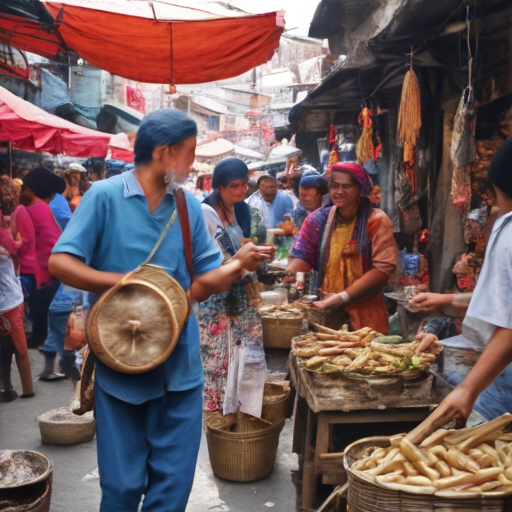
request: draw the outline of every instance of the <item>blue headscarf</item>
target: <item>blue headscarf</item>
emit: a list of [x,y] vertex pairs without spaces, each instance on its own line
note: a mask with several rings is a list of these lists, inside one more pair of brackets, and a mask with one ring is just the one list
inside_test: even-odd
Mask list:
[[327,182],[319,173],[315,172],[310,172],[302,176],[300,182],[300,186],[309,187],[327,187]]
[[[205,198],[203,202],[214,208],[221,202],[219,187],[222,186],[226,187],[230,183],[237,180],[248,180],[248,176],[249,170],[246,164],[241,160],[237,158],[228,158],[219,162],[215,167],[212,180],[213,191],[209,196]],[[251,234],[251,214],[249,205],[244,201],[235,204],[234,208],[236,219],[243,232],[245,238],[250,238]]]
[[138,130],[134,146],[135,161],[135,165],[150,162],[152,158],[153,150],[158,146],[171,145],[182,141],[192,136],[197,136],[198,131],[196,122],[188,117],[185,113],[176,109],[163,109],[151,113],[145,116],[142,121]]

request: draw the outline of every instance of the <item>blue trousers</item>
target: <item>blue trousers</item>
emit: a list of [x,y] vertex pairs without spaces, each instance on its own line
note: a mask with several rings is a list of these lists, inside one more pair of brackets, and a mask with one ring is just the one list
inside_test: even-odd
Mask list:
[[69,317],[72,311],[71,307],[69,310],[63,309],[57,309],[57,310],[50,308],[48,315],[48,334],[43,346],[43,352],[55,354],[58,353],[62,357],[64,353],[64,339]]
[[146,512],[185,512],[193,481],[201,437],[203,393],[202,386],[191,390],[179,392],[167,392],[163,397],[138,405],[126,403],[106,393],[96,383],[95,390],[96,425],[99,472],[102,495],[100,512],[136,512],[143,493],[145,497],[142,510]]

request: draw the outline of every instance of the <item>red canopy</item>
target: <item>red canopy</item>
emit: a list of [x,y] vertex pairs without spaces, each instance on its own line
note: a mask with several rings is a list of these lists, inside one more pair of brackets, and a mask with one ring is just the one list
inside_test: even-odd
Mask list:
[[149,2],[142,0],[67,0],[58,2],[51,0],[43,0],[45,6],[55,20],[59,32],[68,46],[93,65],[117,75],[141,82],[155,83],[188,84],[215,81],[239,75],[269,60],[278,46],[284,24],[283,11],[257,15],[251,15],[223,8],[218,4],[196,1],[193,8],[175,0],[172,4],[167,0],[156,0]]
[[22,50],[37,54],[51,60],[58,60],[57,56],[61,52],[67,51],[62,39],[55,29],[43,25],[36,21],[32,21],[25,18],[0,13],[0,43],[11,45]]
[[48,113],[26,101],[14,95],[4,88],[0,86],[0,141],[11,142],[14,148],[23,150],[52,153],[56,154],[63,153],[70,156],[83,157],[106,157],[108,149],[108,145],[112,135],[83,127],[70,122]]
[[111,151],[111,158],[115,160],[119,160],[131,163],[134,161],[134,153],[133,148],[135,139],[135,135],[128,135],[125,133],[118,133],[120,134],[113,135],[109,142],[109,147]]

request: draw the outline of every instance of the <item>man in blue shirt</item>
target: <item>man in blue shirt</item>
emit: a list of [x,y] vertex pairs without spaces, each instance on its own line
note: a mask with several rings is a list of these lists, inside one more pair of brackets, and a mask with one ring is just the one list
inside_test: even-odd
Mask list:
[[[144,493],[143,511],[181,512],[185,510],[192,484],[201,434],[203,376],[199,348],[199,333],[196,319],[192,315],[183,328],[178,342],[169,359],[155,370],[135,375],[117,372],[97,360],[95,379],[95,405],[99,472],[102,491],[101,512],[135,512]],[[197,124],[180,111],[170,109],[150,113],[141,123],[135,144],[135,170],[95,183],[85,195],[54,250],[50,260],[50,271],[64,283],[79,289],[100,293],[113,286],[127,273],[143,263],[161,235],[176,207],[174,189],[186,180],[195,156]],[[214,240],[208,235],[199,203],[191,194],[185,193],[192,237],[194,282],[188,274],[180,222],[173,223],[151,261],[165,270],[198,302],[225,290],[247,270],[255,270],[261,261],[271,257],[269,249],[247,244],[227,263],[221,266],[221,254]]]
[[277,183],[274,177],[269,174],[262,174],[257,181],[258,189],[255,193],[251,195],[247,201],[249,205],[257,209],[260,213],[267,229],[278,227],[282,221],[285,214],[293,215],[294,207],[293,202],[290,196],[277,188]]
[[63,231],[71,218],[72,214],[69,204],[62,194],[56,193],[49,204],[53,214],[59,225]]

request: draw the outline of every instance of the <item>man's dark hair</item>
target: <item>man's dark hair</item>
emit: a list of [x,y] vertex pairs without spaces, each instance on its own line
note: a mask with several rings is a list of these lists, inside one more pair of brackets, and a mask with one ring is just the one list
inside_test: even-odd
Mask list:
[[291,177],[292,188],[295,195],[297,198],[299,195],[300,181],[302,177],[302,173],[297,172]]
[[86,167],[88,171],[93,173],[97,175],[101,178],[103,173],[105,169],[105,160],[104,158],[96,157],[91,157],[86,161],[84,166]]
[[504,194],[510,199],[512,199],[512,174],[511,170],[512,154],[512,138],[508,138],[498,150],[492,161],[488,174],[488,180]]

